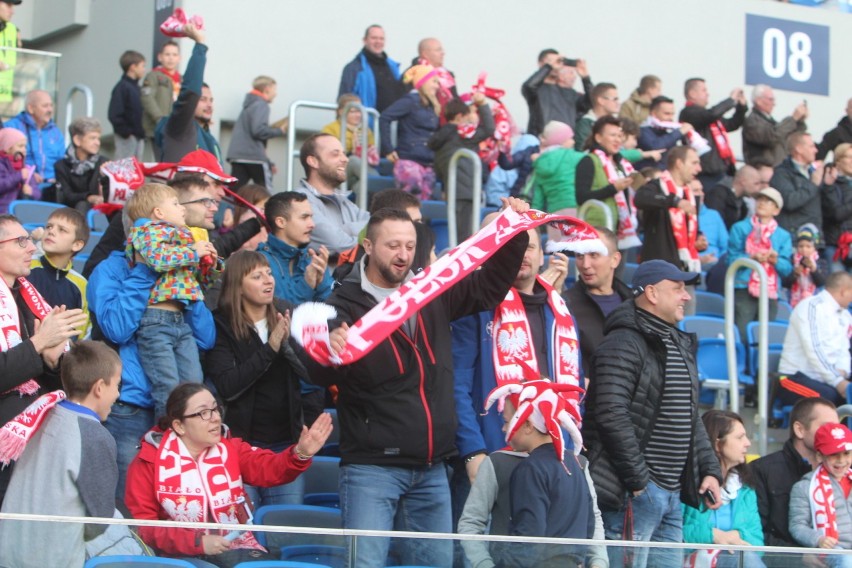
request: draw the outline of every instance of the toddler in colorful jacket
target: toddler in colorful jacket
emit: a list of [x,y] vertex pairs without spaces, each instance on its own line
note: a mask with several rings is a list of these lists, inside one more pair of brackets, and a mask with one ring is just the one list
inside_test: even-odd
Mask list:
[[131,263],[142,261],[159,275],[148,299],[148,306],[141,319],[136,335],[138,349],[143,368],[150,381],[157,415],[163,415],[168,394],[181,382],[201,382],[203,378],[197,346],[184,312],[191,309],[207,309],[203,302],[203,289],[214,279],[220,268],[215,249],[209,241],[194,239],[191,230],[185,225],[185,211],[173,189],[163,184],[146,184],[136,190],[126,205],[126,213],[133,226],[129,232],[126,252]]

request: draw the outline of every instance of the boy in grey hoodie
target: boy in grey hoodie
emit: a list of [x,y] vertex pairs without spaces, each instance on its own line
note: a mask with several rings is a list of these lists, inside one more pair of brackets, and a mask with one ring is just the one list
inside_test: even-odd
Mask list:
[[235,125],[226,158],[231,164],[231,174],[238,179],[237,187],[241,187],[250,181],[272,189],[272,176],[275,172],[275,166],[266,154],[266,144],[269,139],[286,135],[288,127],[280,121],[274,125],[269,125],[270,105],[277,94],[277,82],[270,77],[261,75],[255,78],[252,84],[252,90],[246,95],[241,112]]

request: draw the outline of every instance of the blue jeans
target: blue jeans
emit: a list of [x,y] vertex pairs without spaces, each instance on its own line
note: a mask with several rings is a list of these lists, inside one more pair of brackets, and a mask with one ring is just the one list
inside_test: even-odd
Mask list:
[[181,312],[174,312],[167,310],[149,307],[145,311],[141,319],[136,335],[139,358],[145,372],[152,384],[152,398],[154,399],[156,416],[165,416],[166,402],[171,391],[182,382],[202,382],[203,376],[198,349],[192,331]]
[[130,464],[137,454],[140,441],[145,434],[154,426],[154,414],[153,409],[147,409],[123,403],[119,401],[112,405],[110,414],[104,425],[115,440],[117,449],[118,481],[116,489],[116,500],[118,508],[125,514],[124,500],[126,476]]
[[[452,533],[450,494],[446,466],[439,464],[429,467],[390,467],[370,465],[347,465],[340,468],[340,493],[343,528],[353,529]],[[452,566],[452,541],[434,540],[410,540],[401,542],[399,549],[402,565]],[[359,537],[356,542],[354,562],[350,565],[364,568],[385,566],[390,542],[388,538],[370,537]]]
[[[305,479],[304,474],[299,476],[290,483],[269,487],[258,487],[244,483],[244,489],[251,499],[256,510],[259,506],[269,505],[292,504],[303,505],[305,489]],[[250,441],[251,445],[280,453],[293,444],[289,442],[275,444],[265,444],[254,441]]]
[[[637,497],[626,497],[632,500],[633,514],[633,540],[648,542],[683,542],[682,526],[683,522],[679,492],[672,492],[664,490],[651,481],[644,492]],[[625,566],[624,552],[632,552],[634,556],[633,568],[658,567],[665,568],[682,566],[683,562],[682,551],[678,549],[646,548],[629,548],[609,547],[608,552],[611,566]],[[623,540],[624,524],[627,501],[623,505],[620,510],[602,510],[606,538],[610,540]]]

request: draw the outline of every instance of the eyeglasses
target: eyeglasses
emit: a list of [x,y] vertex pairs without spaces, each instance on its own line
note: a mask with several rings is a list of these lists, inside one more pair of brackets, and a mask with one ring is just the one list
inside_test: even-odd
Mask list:
[[211,420],[214,412],[221,417],[221,410],[219,406],[216,406],[210,409],[204,409],[196,413],[190,414],[183,416],[183,419],[187,419],[195,417],[200,417],[202,420],[207,421]]
[[1,244],[9,242],[16,241],[20,248],[27,248],[28,244],[33,242],[33,239],[28,235],[20,236],[0,241],[0,245]]
[[215,199],[209,198],[202,198],[194,200],[180,203],[180,205],[186,205],[199,203],[203,205],[206,209],[212,209],[218,205]]

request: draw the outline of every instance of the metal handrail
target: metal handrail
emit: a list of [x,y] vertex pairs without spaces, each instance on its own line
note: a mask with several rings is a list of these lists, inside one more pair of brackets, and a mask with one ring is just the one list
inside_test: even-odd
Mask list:
[[461,148],[452,155],[448,165],[447,200],[448,244],[451,249],[458,245],[458,224],[456,216],[457,171],[459,160],[463,158],[471,160],[474,165],[472,199],[473,204],[472,211],[471,232],[475,233],[479,228],[480,223],[482,186],[482,163],[478,154],[470,149]]
[[613,230],[616,228],[610,208],[603,201],[592,199],[585,202],[579,207],[577,215],[580,220],[585,220],[585,215],[590,209],[595,208],[601,209],[604,214],[606,228]]
[[[351,108],[358,108],[361,112],[361,121],[360,125],[361,135],[360,175],[358,191],[356,197],[356,205],[363,210],[367,210],[368,192],[368,137],[369,123],[368,116],[375,116],[374,125],[375,123],[374,138],[376,148],[380,148],[380,132],[378,127],[379,113],[376,109],[366,106],[359,102],[349,102],[344,107],[340,119],[340,141],[342,146],[346,148],[347,120],[348,113]],[[341,186],[345,190],[349,188],[345,181]]]
[[67,148],[72,142],[69,128],[72,121],[73,101],[75,93],[82,93],[84,97],[86,112],[84,116],[90,117],[93,116],[93,92],[91,88],[83,84],[74,84],[69,90],[67,96],[67,100],[65,112],[65,144]]
[[[734,281],[736,273],[740,268],[749,268],[757,272],[759,280],[758,315],[758,375],[755,379],[755,384],[758,394],[758,410],[755,420],[758,426],[759,455],[766,455],[767,448],[769,400],[768,368],[768,279],[766,271],[760,263],[750,258],[738,258],[728,266],[725,277],[725,334],[731,405],[732,412],[739,412],[739,379],[737,367],[734,327]],[[742,342],[746,338],[740,338]]]
[[295,157],[299,156],[299,149],[295,148],[296,140],[296,132],[297,116],[296,111],[301,108],[309,108],[336,111],[338,105],[331,103],[325,103],[314,101],[297,100],[290,105],[289,114],[287,174],[289,181],[287,188],[290,192],[294,189],[296,180],[294,179],[295,169]]

